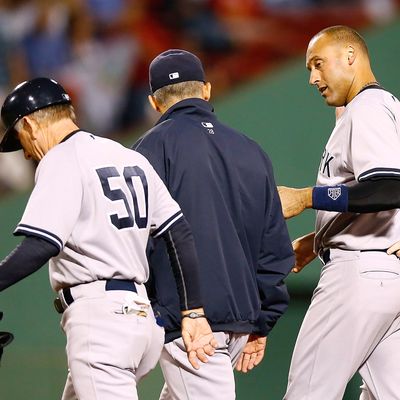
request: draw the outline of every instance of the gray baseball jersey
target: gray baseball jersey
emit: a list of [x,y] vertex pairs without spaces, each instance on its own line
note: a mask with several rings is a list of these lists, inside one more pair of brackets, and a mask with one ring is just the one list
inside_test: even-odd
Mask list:
[[159,177],[145,157],[113,141],[95,136],[83,131],[79,131],[48,152],[38,166],[35,179],[36,183],[22,218],[16,229],[15,234],[28,234],[46,238],[60,248],[60,254],[50,260],[50,281],[54,290],[83,283],[113,278],[132,280],[138,283],[144,283],[150,275],[145,251],[149,233],[156,237],[161,234],[183,215],[180,208],[172,198]]
[[[390,92],[377,88],[370,88],[363,91],[352,100],[337,123],[328,141],[322,157],[317,180],[317,184],[322,186],[344,184],[349,185],[369,179],[381,177],[400,177],[400,103]],[[339,248],[345,250],[357,250],[386,249],[400,238],[400,216],[398,210],[393,210],[374,213],[360,214],[317,211],[315,251],[324,248]],[[329,195],[333,197],[338,194],[334,188]]]

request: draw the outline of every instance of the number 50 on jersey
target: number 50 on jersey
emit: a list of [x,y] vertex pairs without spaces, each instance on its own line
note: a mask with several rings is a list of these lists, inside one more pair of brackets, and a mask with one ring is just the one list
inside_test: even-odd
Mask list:
[[[103,190],[104,195],[113,202],[122,201],[126,211],[125,216],[120,217],[117,212],[110,214],[111,223],[118,229],[132,228],[136,225],[139,229],[146,228],[148,220],[148,187],[146,177],[144,172],[139,166],[130,166],[124,167],[122,176],[114,166],[95,169],[100,180]],[[128,201],[128,195],[132,201],[133,211]]]

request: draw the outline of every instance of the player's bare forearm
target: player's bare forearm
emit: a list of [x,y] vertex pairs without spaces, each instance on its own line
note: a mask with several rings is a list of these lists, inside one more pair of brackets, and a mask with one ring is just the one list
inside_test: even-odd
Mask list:
[[200,367],[198,360],[205,363],[208,362],[208,357],[213,355],[218,344],[212,332],[210,325],[205,317],[200,317],[192,318],[183,316],[193,313],[204,315],[204,310],[201,308],[190,310],[186,310],[182,312],[182,337],[187,353],[189,361],[195,369],[199,369]]
[[250,371],[255,367],[260,364],[264,356],[267,341],[267,337],[263,337],[256,335],[251,334],[248,339],[248,341],[242,352],[236,365],[235,369],[240,372],[246,373]]
[[291,218],[299,214],[308,208],[312,208],[312,187],[296,189],[283,186],[278,186],[278,191],[280,198],[282,206],[282,211],[285,219]]
[[314,252],[314,247],[315,231],[308,234],[298,238],[293,241],[292,244],[295,255],[295,265],[292,270],[292,271],[296,273],[300,272],[303,268],[316,258],[316,254]]

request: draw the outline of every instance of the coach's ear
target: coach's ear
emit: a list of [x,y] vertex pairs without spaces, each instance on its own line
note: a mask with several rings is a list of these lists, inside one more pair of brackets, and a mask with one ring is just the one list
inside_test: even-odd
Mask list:
[[211,97],[211,84],[210,82],[206,82],[203,87],[203,99],[207,101],[209,101]]
[[22,128],[29,136],[30,140],[34,141],[37,137],[36,133],[39,127],[39,125],[35,119],[30,117],[31,116],[24,116],[22,120]]
[[162,109],[161,108],[157,102],[154,96],[150,95],[148,96],[148,100],[153,109],[158,112],[162,113]]

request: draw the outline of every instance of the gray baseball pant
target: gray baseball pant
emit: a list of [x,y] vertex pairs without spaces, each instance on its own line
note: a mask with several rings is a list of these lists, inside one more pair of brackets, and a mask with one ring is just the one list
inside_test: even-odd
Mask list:
[[290,368],[288,385],[284,400],[337,400],[342,399],[348,382],[358,370],[364,382],[360,400],[400,400],[400,260],[383,252],[375,251],[360,252],[330,249],[330,260],[323,266],[320,279],[298,335]]
[[233,370],[243,349],[247,342],[248,334],[237,334],[221,332],[214,332],[215,337],[218,342],[218,346],[213,356],[209,357],[208,363],[200,363],[200,370],[196,370],[189,364],[182,339],[180,338],[168,343],[164,346],[160,360],[160,365],[165,379],[165,383],[160,396],[160,400],[231,400],[235,399],[235,383]]
[[[156,324],[151,306],[148,310],[147,316],[141,316],[135,313],[125,314],[121,312],[122,306],[126,300],[126,291],[119,290],[105,291],[105,281],[96,281],[88,284],[84,284],[71,288],[71,293],[75,301],[64,311],[61,321],[61,325],[67,337],[67,353],[69,372],[63,395],[62,400],[134,400],[138,399],[136,386],[138,381],[155,367],[160,355],[164,340],[164,330]],[[147,295],[143,285],[137,285],[138,294],[147,299]]]

